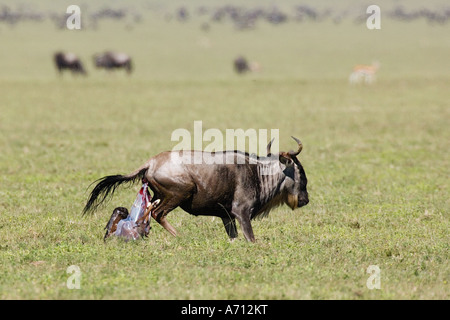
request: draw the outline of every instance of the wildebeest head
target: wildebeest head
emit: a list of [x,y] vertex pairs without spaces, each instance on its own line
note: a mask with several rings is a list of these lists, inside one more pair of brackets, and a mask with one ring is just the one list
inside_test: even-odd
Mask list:
[[[284,196],[283,199],[286,204],[293,210],[299,207],[305,206],[309,201],[307,189],[307,177],[302,165],[297,158],[303,147],[302,143],[296,137],[291,137],[297,142],[298,146],[297,151],[281,152],[278,155],[281,170],[285,176],[281,190]],[[272,140],[267,147],[268,155],[270,157],[270,150]]]

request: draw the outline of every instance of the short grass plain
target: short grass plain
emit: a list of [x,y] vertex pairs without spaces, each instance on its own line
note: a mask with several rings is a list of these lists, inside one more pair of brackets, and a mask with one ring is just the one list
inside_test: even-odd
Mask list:
[[[237,31],[229,24],[212,25],[207,33],[200,28],[202,21],[175,22],[151,15],[132,30],[121,22],[105,21],[98,30],[57,30],[51,23],[25,23],[12,27],[0,25],[0,283],[0,299],[449,299],[449,209],[448,193],[450,134],[450,55],[449,24],[431,25],[421,21],[406,23],[384,19],[381,30],[368,30],[364,24],[320,22],[288,23],[276,27],[260,22],[255,30]],[[247,243],[242,236],[230,244],[219,218],[193,217],[178,208],[167,217],[180,233],[176,239],[154,222],[149,237],[141,241],[102,240],[103,228],[115,206],[131,206],[139,186],[119,190],[111,201],[92,216],[81,217],[91,182],[105,175],[131,172],[151,156],[174,147],[170,134],[179,127],[193,131],[194,120],[203,120],[203,129],[280,129],[280,150],[294,149],[290,134],[300,138],[305,146],[299,158],[307,172],[310,204],[294,212],[285,206],[274,210],[266,219],[253,221],[256,243]],[[135,71],[130,77],[120,72],[110,74],[93,68],[91,54],[108,48],[130,52],[135,62]],[[79,53],[89,73],[88,77],[57,76],[50,56],[58,48]],[[347,79],[353,65],[380,60],[381,66],[376,84],[349,86]],[[261,63],[262,71],[237,77],[230,63],[239,53]],[[78,265],[82,276],[79,290],[67,289],[68,266]],[[370,290],[366,284],[370,264],[380,266],[381,288]]]

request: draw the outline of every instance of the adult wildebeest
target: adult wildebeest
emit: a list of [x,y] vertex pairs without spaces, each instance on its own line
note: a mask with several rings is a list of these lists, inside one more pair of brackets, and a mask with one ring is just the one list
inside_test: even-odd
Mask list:
[[[217,216],[221,218],[229,237],[233,239],[237,237],[235,218],[239,221],[245,238],[249,241],[255,241],[251,221],[255,217],[267,215],[271,209],[285,203],[292,209],[304,206],[309,202],[307,188],[307,180],[305,172],[297,156],[302,151],[302,144],[298,139],[294,138],[298,145],[298,151],[282,152],[275,154],[270,153],[271,142],[267,147],[268,153],[267,157],[257,157],[238,151],[211,152],[195,151],[171,151],[163,152],[151,158],[142,166],[129,175],[113,175],[102,177],[91,192],[83,212],[86,213],[94,210],[123,183],[132,182],[142,179],[147,181],[150,189],[155,193],[153,199],[161,199],[160,203],[152,213],[152,217],[175,237],[177,231],[166,221],[166,215],[178,206],[189,213],[195,215],[204,215]],[[216,163],[191,161],[197,157],[201,159],[214,158]]]
[[128,73],[132,73],[132,64],[131,57],[125,53],[111,52],[109,51],[104,53],[95,55],[94,58],[96,68],[104,68],[108,70],[119,68],[124,68]]
[[244,57],[240,56],[233,61],[235,71],[239,74],[242,74],[248,72],[257,72],[261,70],[260,64],[259,63],[255,61],[249,62]]
[[68,69],[72,71],[72,73],[80,73],[86,75],[86,73],[80,60],[75,54],[71,53],[68,53],[58,52],[54,54],[54,60],[57,68],[60,73],[61,73],[63,69]]
[[247,61],[244,57],[240,56],[234,60],[234,67],[235,71],[239,74],[246,73],[244,72],[250,71],[249,65]]

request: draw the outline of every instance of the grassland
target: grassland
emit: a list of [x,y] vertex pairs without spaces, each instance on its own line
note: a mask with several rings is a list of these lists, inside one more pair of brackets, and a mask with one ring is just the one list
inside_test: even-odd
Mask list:
[[[240,32],[227,25],[214,25],[208,33],[200,30],[201,21],[190,21],[183,24],[153,16],[132,30],[112,21],[103,23],[98,30],[57,30],[49,23],[0,26],[0,264],[0,299],[449,299],[449,204],[448,197],[450,121],[450,57],[449,25],[429,25],[420,20],[412,24],[383,20],[382,29],[375,32],[349,22],[335,25],[330,22],[276,25],[261,24],[254,30]],[[80,216],[92,181],[105,175],[131,172],[151,156],[174,147],[170,133],[179,127],[192,131],[194,120],[202,120],[204,129],[211,128],[275,128],[280,129],[280,150],[293,149],[292,135],[299,137],[305,145],[300,158],[308,176],[309,205],[292,213],[286,206],[273,211],[267,219],[253,222],[257,242],[251,245],[240,238],[230,244],[219,219],[192,216],[177,208],[168,218],[180,233],[176,239],[155,223],[147,240],[126,243],[115,239],[103,244],[103,228],[114,206],[131,206],[139,186],[120,190],[112,201],[92,216]],[[127,51],[135,58],[135,74],[128,76],[119,72],[112,74],[93,69],[91,55],[108,48]],[[88,69],[88,77],[57,76],[50,55],[57,49],[78,52]],[[377,82],[371,86],[349,86],[347,79],[353,64],[381,61]],[[262,72],[238,77],[232,71],[231,60],[240,53],[262,64]],[[381,272],[381,290],[369,290],[366,285],[368,265],[379,265]],[[66,268],[71,265],[78,265],[82,273],[80,290],[68,290]]]

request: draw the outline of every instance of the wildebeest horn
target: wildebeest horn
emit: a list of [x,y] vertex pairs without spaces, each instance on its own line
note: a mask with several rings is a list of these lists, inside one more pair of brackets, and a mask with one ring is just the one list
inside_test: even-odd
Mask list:
[[267,156],[270,156],[271,154],[271,150],[270,152],[271,146],[275,138],[272,138],[272,139],[267,146]]
[[292,151],[289,151],[289,155],[292,156],[297,156],[302,150],[303,146],[300,140],[292,136],[291,137],[297,142],[298,146],[298,150],[296,152]]

